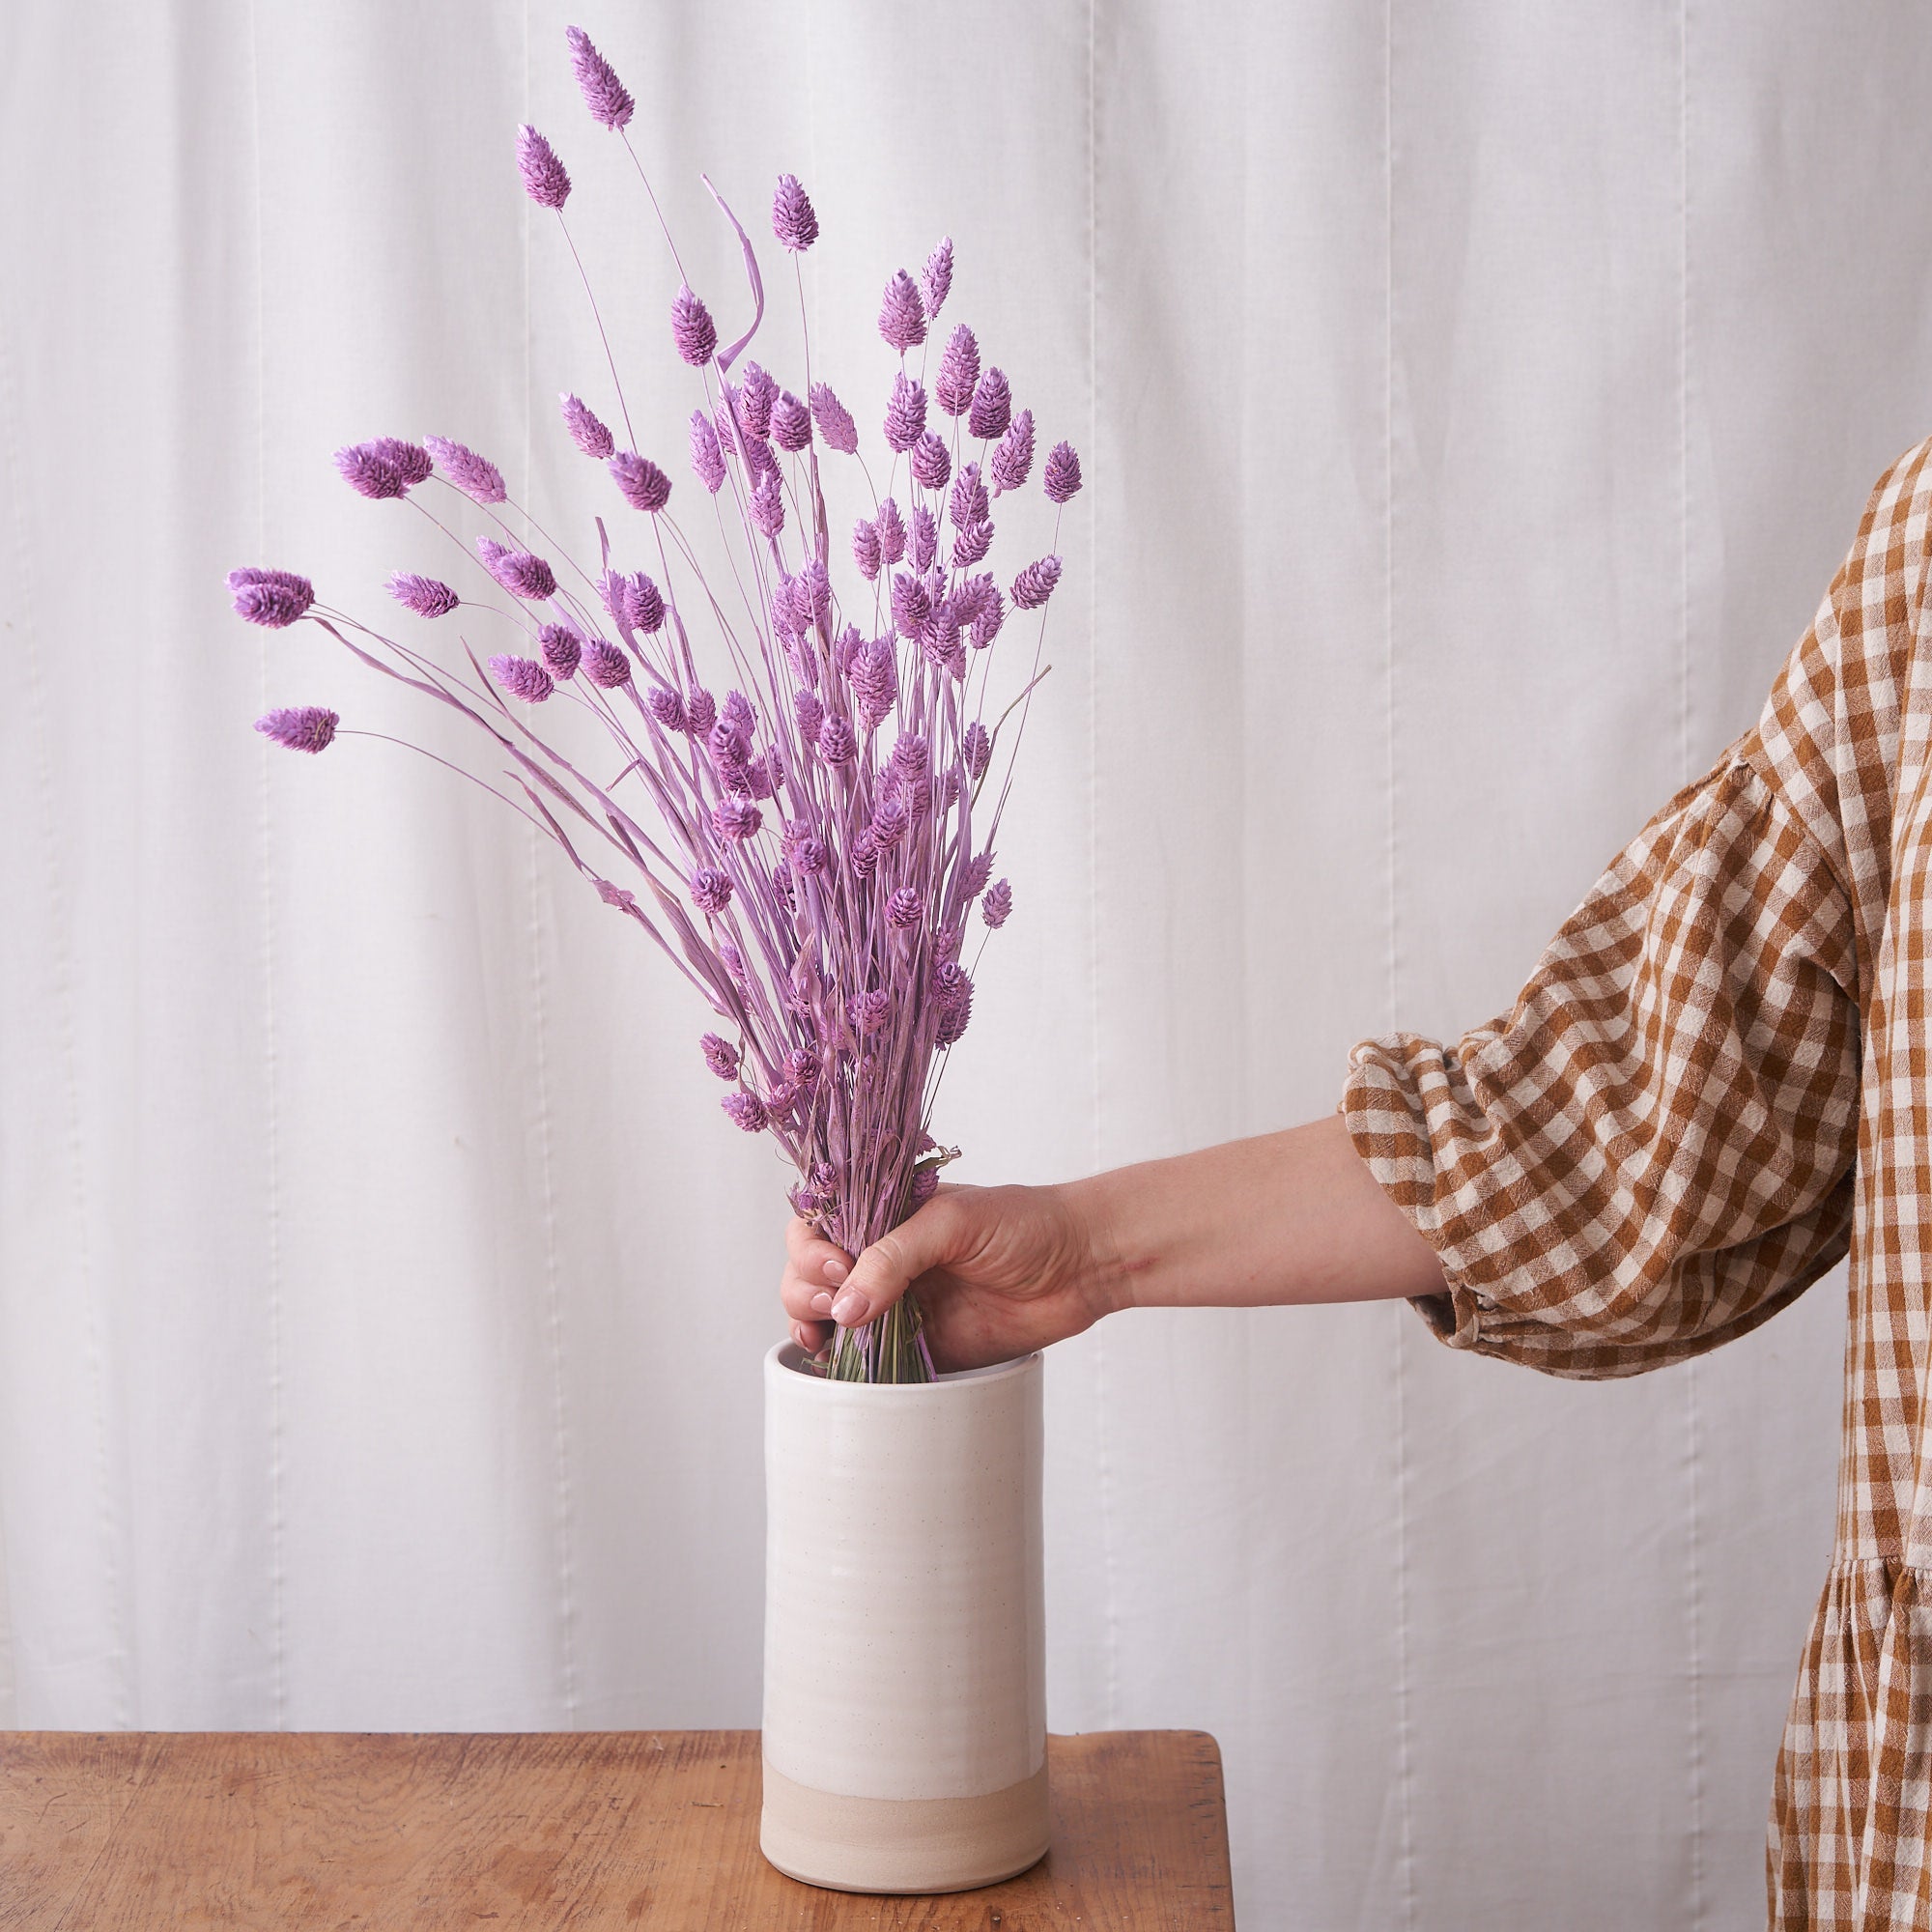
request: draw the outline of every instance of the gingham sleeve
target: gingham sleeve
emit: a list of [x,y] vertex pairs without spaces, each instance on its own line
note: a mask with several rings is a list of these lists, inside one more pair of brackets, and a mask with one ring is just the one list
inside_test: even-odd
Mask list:
[[1570,1378],[1634,1374],[1710,1349],[1765,1321],[1847,1251],[1858,1144],[1861,983],[1867,981],[1889,885],[1891,774],[1896,770],[1898,693],[1918,637],[1932,475],[1922,444],[1880,479],[1847,562],[1774,688],[1757,726],[1662,810],[1611,865],[1550,944],[1510,1012],[1446,1045],[1406,1034],[1361,1042],[1352,1052],[1342,1105],[1354,1148],[1441,1258],[1449,1292],[1415,1304],[1444,1342]]

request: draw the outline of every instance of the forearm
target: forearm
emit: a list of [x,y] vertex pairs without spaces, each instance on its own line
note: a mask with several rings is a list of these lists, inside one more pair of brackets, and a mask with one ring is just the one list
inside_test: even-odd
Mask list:
[[1435,1252],[1385,1194],[1354,1149],[1338,1113],[1292,1129],[1107,1173],[1065,1185],[1067,1204],[1090,1236],[1099,1293],[1109,1306],[1260,1305],[1364,1300],[1442,1293],[1446,1284]]

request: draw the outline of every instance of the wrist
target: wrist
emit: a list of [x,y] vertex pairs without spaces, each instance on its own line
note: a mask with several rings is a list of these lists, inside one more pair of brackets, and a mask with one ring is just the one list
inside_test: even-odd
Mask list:
[[1089,1313],[1089,1323],[1137,1304],[1133,1273],[1121,1239],[1121,1219],[1109,1200],[1106,1174],[1060,1184],[1054,1189],[1070,1229],[1076,1296]]

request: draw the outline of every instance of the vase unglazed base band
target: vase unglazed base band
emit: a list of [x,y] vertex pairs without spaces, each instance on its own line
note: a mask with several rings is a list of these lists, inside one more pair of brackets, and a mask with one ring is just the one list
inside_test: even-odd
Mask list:
[[1027,1869],[1046,1852],[1049,1838],[1048,1783],[1044,1765],[1034,1776],[996,1792],[965,1799],[871,1799],[827,1793],[796,1782],[765,1765],[760,1847],[767,1861],[785,1875],[821,1888],[859,1892],[916,1893],[957,1891],[992,1884]]

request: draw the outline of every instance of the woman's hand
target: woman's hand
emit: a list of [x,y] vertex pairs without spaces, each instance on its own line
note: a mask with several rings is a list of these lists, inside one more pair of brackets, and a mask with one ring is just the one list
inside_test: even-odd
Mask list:
[[911,1217],[853,1260],[797,1217],[789,1225],[781,1298],[799,1344],[811,1355],[829,1346],[835,1322],[852,1327],[873,1319],[911,1288],[918,1297],[930,1354],[941,1373],[1009,1360],[1085,1329],[1114,1306],[1088,1225],[1064,1189],[1050,1186],[945,1186]]

